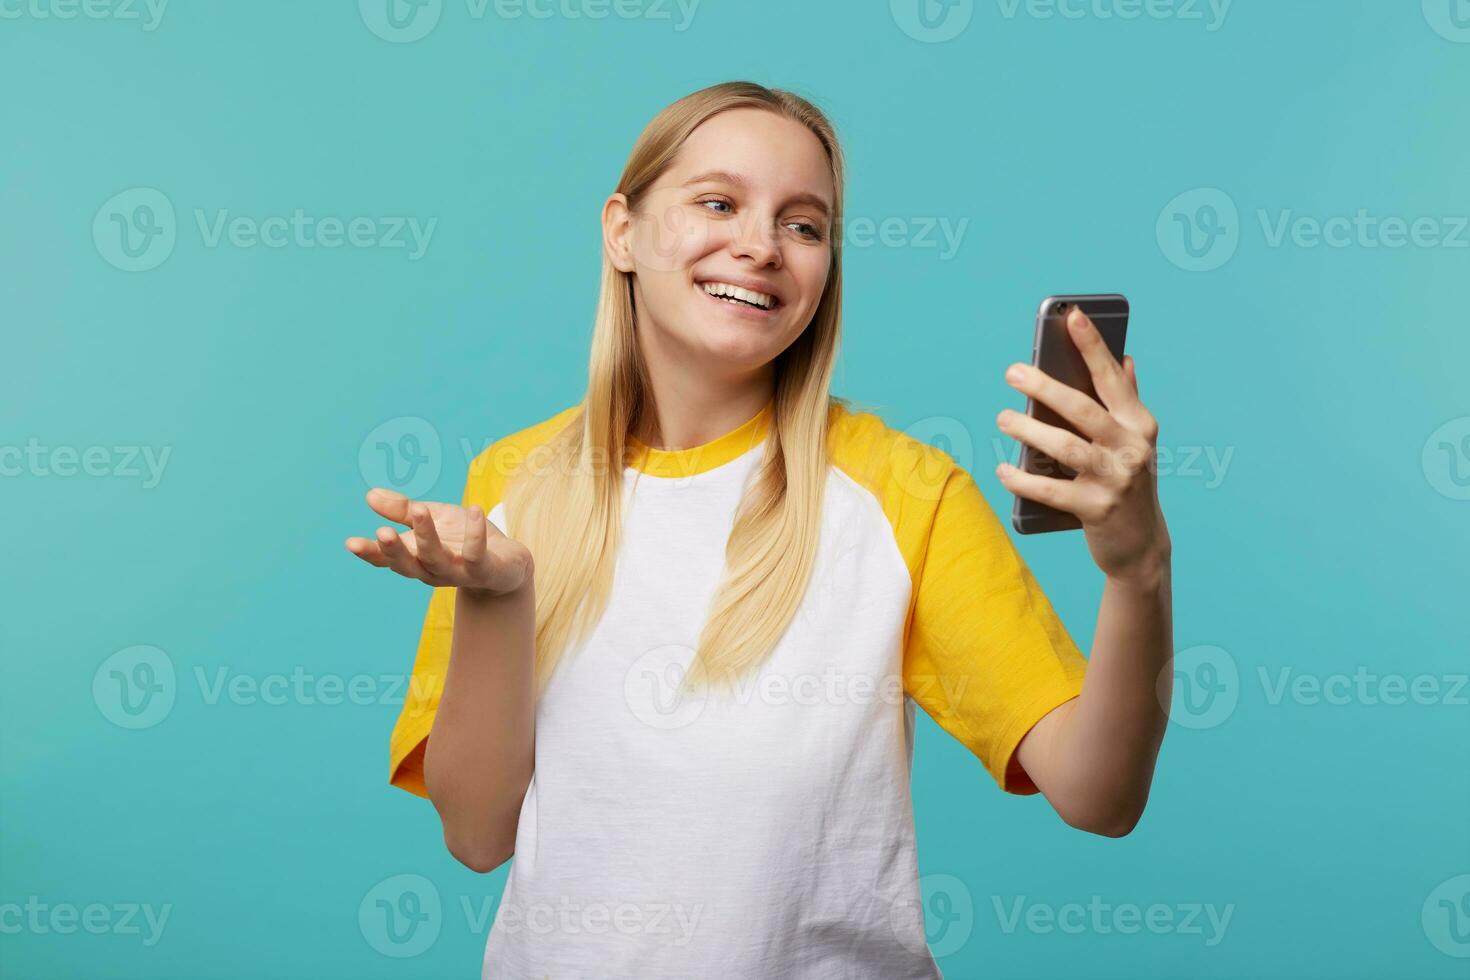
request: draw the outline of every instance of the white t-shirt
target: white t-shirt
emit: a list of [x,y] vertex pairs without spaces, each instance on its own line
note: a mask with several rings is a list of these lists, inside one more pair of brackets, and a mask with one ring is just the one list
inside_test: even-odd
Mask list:
[[[941,976],[926,943],[909,784],[916,702],[975,753],[1003,788],[1020,794],[1037,791],[1013,760],[1015,746],[1038,719],[1079,692],[1086,663],[967,472],[945,453],[833,401],[828,478],[817,559],[805,600],[767,662],[731,696],[675,697],[719,577],[736,507],[763,451],[772,404],[740,427],[700,447],[666,452],[634,443],[636,454],[624,473],[625,525],[608,609],[586,642],[565,654],[536,708],[535,771],[520,813],[513,861],[486,947],[483,978],[770,978],[903,980]],[[435,589],[420,642],[411,692],[391,739],[391,782],[423,796],[422,759],[449,654],[454,590]],[[465,496],[504,530],[504,466],[473,467]],[[574,406],[489,448],[531,450],[577,418]]]

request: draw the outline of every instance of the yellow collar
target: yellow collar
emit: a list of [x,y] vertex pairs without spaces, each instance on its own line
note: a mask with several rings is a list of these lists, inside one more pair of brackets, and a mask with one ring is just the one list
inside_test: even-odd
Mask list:
[[631,466],[649,475],[660,477],[685,477],[702,473],[734,460],[760,443],[768,434],[774,410],[774,400],[771,400],[755,415],[736,428],[702,445],[683,449],[665,450],[648,446],[630,434],[627,439]]

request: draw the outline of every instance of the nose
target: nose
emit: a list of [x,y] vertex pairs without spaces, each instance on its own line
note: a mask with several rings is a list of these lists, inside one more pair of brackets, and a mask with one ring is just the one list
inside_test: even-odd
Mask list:
[[760,267],[780,268],[782,263],[781,241],[774,221],[762,216],[751,215],[735,223],[735,233],[732,237],[730,248],[731,254],[736,257],[747,257]]

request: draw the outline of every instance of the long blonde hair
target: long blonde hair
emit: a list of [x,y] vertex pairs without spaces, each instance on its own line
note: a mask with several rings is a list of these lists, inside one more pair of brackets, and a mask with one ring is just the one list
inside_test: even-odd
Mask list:
[[[714,593],[685,684],[726,688],[768,658],[801,602],[815,559],[828,463],[827,430],[835,403],[847,403],[828,394],[840,340],[843,157],[832,124],[815,105],[792,93],[737,80],[710,86],[683,97],[656,114],[637,140],[617,186],[636,214],[648,189],[668,169],[694,128],[719,113],[738,108],[765,109],[805,125],[820,140],[830,162],[835,193],[830,234],[831,264],[824,290],[808,327],[776,360],[774,403],[764,454],[741,502],[726,546],[724,571]],[[505,495],[509,535],[529,547],[536,564],[536,689],[539,696],[566,650],[585,639],[604,613],[610,595],[622,524],[623,466],[629,438],[651,410],[651,389],[636,339],[632,275],[617,270],[605,255],[590,354],[587,391],[572,421],[511,479]]]

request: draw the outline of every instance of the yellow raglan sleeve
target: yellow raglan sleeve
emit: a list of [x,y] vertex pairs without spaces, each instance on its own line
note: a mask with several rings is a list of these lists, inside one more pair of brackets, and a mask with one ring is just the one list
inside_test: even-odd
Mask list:
[[1006,792],[1034,794],[1038,789],[1013,758],[1018,744],[1035,723],[1054,708],[1079,694],[1087,663],[970,474],[944,452],[925,445],[915,469],[902,471],[900,533],[907,536],[914,589],[904,659],[905,689],[937,723],[972,751]]
[[[456,589],[445,587],[432,590],[402,708],[390,737],[390,784],[427,798],[423,775],[424,751],[440,699],[450,655]],[[501,499],[505,478],[496,462],[502,458],[495,444],[472,462],[461,502],[463,506],[479,504],[487,515]]]

